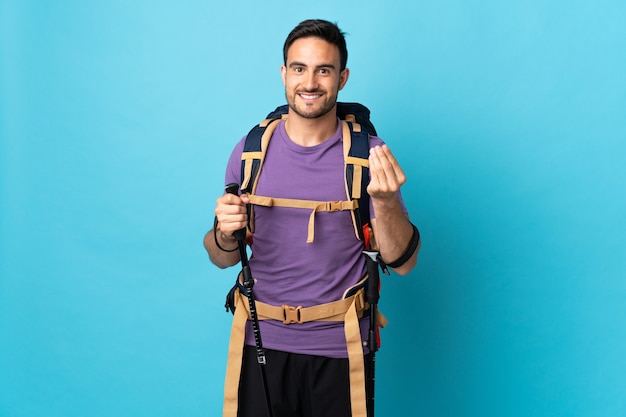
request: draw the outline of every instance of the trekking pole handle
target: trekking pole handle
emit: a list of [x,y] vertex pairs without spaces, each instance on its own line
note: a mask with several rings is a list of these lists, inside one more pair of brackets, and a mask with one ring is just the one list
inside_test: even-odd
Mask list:
[[[233,195],[238,196],[239,186],[237,183],[230,183],[225,186],[225,192]],[[246,229],[245,227],[241,229],[234,232],[234,237],[238,240],[245,241],[246,233]]]
[[231,194],[236,195],[238,194],[239,186],[237,183],[230,183],[225,186],[225,192]]

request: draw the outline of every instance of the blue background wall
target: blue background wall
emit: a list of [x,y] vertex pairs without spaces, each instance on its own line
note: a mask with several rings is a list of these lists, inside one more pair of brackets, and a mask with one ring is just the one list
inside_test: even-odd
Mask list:
[[202,249],[202,235],[211,227],[214,199],[220,194],[226,159],[235,141],[285,97],[279,75],[282,41],[292,27],[304,18],[319,17],[336,21],[347,31],[352,77],[339,99],[367,103],[381,136],[390,144],[410,178],[403,190],[413,219],[423,233],[420,265],[407,277],[392,276],[385,281],[381,308],[391,320],[378,357],[378,416],[599,416],[626,416],[626,238],[626,167],[626,3],[620,0],[572,1],[414,1],[408,2],[320,1],[300,6],[283,2],[136,1],[54,2],[3,0],[0,7],[0,417],[219,416],[230,317],[223,312],[223,298],[236,273],[212,267]]

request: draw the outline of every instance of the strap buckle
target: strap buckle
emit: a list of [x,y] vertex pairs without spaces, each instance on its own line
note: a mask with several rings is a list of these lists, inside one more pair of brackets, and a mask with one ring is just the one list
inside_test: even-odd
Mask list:
[[301,312],[302,306],[295,307],[286,305],[282,305],[284,318],[283,323],[285,324],[302,323]]
[[326,203],[325,211],[329,212],[333,212],[340,211],[343,209],[343,205],[341,201],[331,201]]

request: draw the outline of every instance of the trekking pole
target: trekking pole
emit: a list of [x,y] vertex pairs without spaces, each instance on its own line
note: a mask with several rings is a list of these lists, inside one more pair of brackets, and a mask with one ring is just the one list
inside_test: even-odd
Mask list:
[[379,253],[374,251],[362,251],[366,256],[366,262],[368,278],[365,299],[370,305],[370,322],[368,338],[368,346],[370,354],[369,366],[370,370],[370,377],[368,381],[369,387],[369,399],[370,409],[368,415],[370,417],[374,417],[375,387],[375,356],[378,349],[377,324],[376,322],[377,314],[377,306],[379,299],[379,285],[380,279],[379,275],[378,262]]
[[[246,227],[233,233],[239,245],[238,246],[242,269],[243,286],[247,293],[252,324],[256,348],[257,358],[260,368],[267,409],[267,416],[273,417],[272,409],[269,394],[267,377],[266,372],[266,359],[265,352],[263,348],[255,299],[253,292],[254,282],[249,265],[245,240],[246,236]],[[234,195],[238,195],[239,185],[235,183],[230,183],[225,188],[226,192]]]

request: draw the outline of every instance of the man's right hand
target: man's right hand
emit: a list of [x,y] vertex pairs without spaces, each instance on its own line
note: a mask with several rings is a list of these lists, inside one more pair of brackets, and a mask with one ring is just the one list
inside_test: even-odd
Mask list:
[[248,219],[246,207],[250,200],[246,194],[239,196],[227,193],[217,199],[216,202],[215,214],[218,221],[218,231],[221,232],[222,236],[225,240],[235,240],[234,233],[239,230],[246,228]]
[[210,230],[204,237],[204,245],[212,262],[220,268],[226,268],[235,264],[240,261],[240,254],[237,250],[238,244],[234,234],[238,231],[247,227],[248,216],[247,215],[246,206],[249,202],[249,198],[245,195],[239,196],[227,193],[223,195],[216,200],[216,204],[215,213],[217,221],[215,228]]

